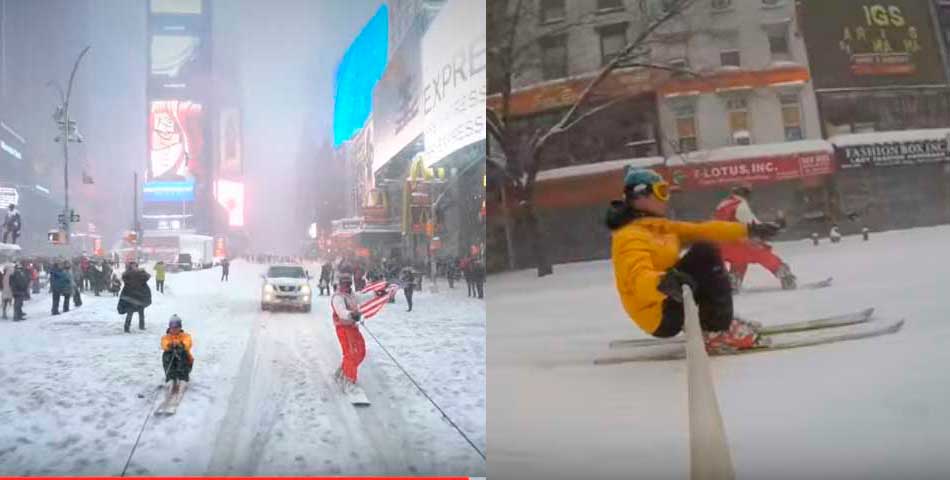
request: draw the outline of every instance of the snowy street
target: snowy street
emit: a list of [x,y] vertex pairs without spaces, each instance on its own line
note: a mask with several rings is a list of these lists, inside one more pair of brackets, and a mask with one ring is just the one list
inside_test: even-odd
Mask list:
[[[241,475],[428,474],[485,476],[485,453],[485,301],[465,298],[464,288],[449,290],[441,283],[439,293],[417,292],[414,311],[408,314],[402,294],[366,325],[367,358],[360,368],[360,381],[374,405],[358,409],[341,397],[331,378],[340,361],[340,349],[329,313],[328,297],[314,297],[313,313],[259,312],[262,265],[233,262],[229,283],[219,283],[220,269],[168,275],[165,295],[153,291],[153,305],[146,310],[146,332],[139,331],[134,318],[132,334],[123,334],[115,297],[83,295],[84,306],[57,317],[49,317],[50,295],[43,293],[26,303],[27,321],[0,323],[0,475],[120,475]],[[151,415],[159,403],[162,375],[159,342],[170,314],[181,316],[184,330],[193,336],[195,360],[192,381],[176,415],[162,418]],[[443,416],[373,339],[371,331],[478,449],[474,448]]]
[[[905,328],[895,335],[805,348],[712,359],[711,366],[737,479],[913,478],[950,478],[946,446],[950,444],[950,370],[950,330],[949,267],[938,258],[950,242],[950,226],[871,234],[869,243],[851,235],[834,245],[825,240],[816,248],[807,240],[775,244],[775,251],[789,263],[801,283],[833,276],[834,286],[820,290],[737,295],[736,313],[767,325],[876,307],[875,323],[907,318]],[[593,357],[610,353],[608,341],[624,338],[647,338],[625,315],[614,288],[614,277],[609,260],[555,266],[555,275],[539,279],[533,270],[493,276],[489,340],[491,407],[491,476],[496,478],[553,479],[589,478],[594,470],[598,478],[687,478],[689,474],[689,439],[685,361],[635,363],[594,367]],[[756,265],[746,277],[746,287],[778,285],[778,281]]]

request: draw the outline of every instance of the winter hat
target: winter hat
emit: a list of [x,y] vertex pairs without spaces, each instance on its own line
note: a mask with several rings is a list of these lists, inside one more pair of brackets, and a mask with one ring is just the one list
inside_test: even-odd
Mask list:
[[176,328],[181,328],[182,326],[182,322],[180,318],[177,314],[173,314],[170,318],[169,320],[168,327],[171,328],[178,327]]
[[628,199],[656,193],[659,198],[665,201],[668,197],[668,187],[664,187],[666,190],[662,197],[653,186],[662,185],[666,186],[666,183],[662,176],[652,169],[642,168],[628,168],[624,178],[624,191]]

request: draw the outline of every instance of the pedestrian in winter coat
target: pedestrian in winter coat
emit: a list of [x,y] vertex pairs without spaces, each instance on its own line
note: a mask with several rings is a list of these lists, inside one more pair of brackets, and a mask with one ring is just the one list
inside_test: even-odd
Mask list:
[[2,265],[2,270],[0,270],[0,289],[2,289],[2,294],[0,294],[0,298],[2,298],[2,318],[7,320],[7,312],[8,306],[12,305],[14,297],[11,284],[14,268],[14,264]]
[[163,261],[159,261],[154,267],[156,284],[156,290],[161,293],[164,293],[164,284],[166,276],[166,269],[165,265]]
[[470,264],[472,283],[473,283],[477,294],[477,298],[482,299],[484,298],[484,286],[486,274],[484,264],[480,261],[475,261]]
[[[72,298],[75,308],[82,306],[82,300],[80,294],[82,290],[81,286],[83,281],[83,277],[79,266],[72,269],[73,273],[72,278]],[[67,264],[67,269],[69,266]]]
[[181,319],[176,315],[171,315],[166,333],[161,339],[162,357],[163,368],[166,382],[174,380],[188,382],[194,363],[194,358],[191,352],[192,344],[192,337],[187,333],[183,331]]
[[413,307],[413,294],[415,287],[415,276],[413,270],[407,267],[403,272],[401,280],[402,280],[404,294],[408,305],[408,312],[411,312]]
[[3,243],[9,243],[16,244],[19,237],[22,225],[21,216],[19,212],[14,204],[9,204],[7,213],[4,219],[3,228]]
[[333,270],[332,266],[328,261],[321,266],[320,276],[318,282],[321,296],[327,294],[331,293],[330,287],[332,283],[333,277]]
[[465,281],[467,285],[468,292],[468,296],[472,297],[476,295],[475,285],[473,281],[471,269],[471,265],[472,259],[467,257],[460,261],[460,268],[463,274]]
[[21,266],[17,266],[11,275],[10,284],[13,296],[14,316],[13,321],[20,321],[25,319],[25,315],[22,309],[23,303],[29,296],[29,288],[30,280],[26,270]]
[[147,283],[151,277],[146,271],[139,269],[135,262],[130,262],[122,276],[122,280],[124,285],[120,294],[120,299],[117,308],[118,313],[126,315],[124,327],[124,332],[129,333],[133,314],[137,312],[139,320],[139,330],[145,330],[144,310],[151,304],[151,291]]
[[60,306],[59,305],[60,297],[63,297],[62,308],[63,312],[68,312],[70,308],[70,298],[72,294],[72,282],[71,273],[67,262],[53,264],[50,274],[50,279],[52,295],[52,307],[51,311],[52,315],[59,315]]
[[229,259],[225,258],[221,260],[222,273],[221,282],[229,281],[229,275],[230,263]]

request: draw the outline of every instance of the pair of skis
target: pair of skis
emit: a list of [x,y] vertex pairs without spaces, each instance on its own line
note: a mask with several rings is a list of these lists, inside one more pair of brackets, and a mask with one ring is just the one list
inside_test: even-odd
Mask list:
[[737,293],[742,294],[762,293],[782,291],[807,290],[812,290],[826,288],[831,286],[833,281],[833,277],[829,277],[823,280],[799,284],[795,289],[784,289],[779,286],[761,286],[745,288],[740,289]]
[[[788,349],[875,337],[895,333],[902,328],[905,320],[864,328],[873,319],[874,308],[869,308],[856,312],[822,318],[781,324],[759,328],[760,343],[752,348],[725,353],[718,353],[718,355],[738,355],[773,350]],[[610,342],[610,349],[639,349],[644,347],[679,346],[676,350],[652,351],[634,351],[628,354],[615,355],[596,358],[593,362],[598,365],[604,365],[645,361],[671,360],[685,357],[685,350],[680,346],[686,342],[683,336],[672,338],[625,339]],[[788,336],[797,333],[803,334],[798,336]]]
[[175,380],[166,383],[166,395],[163,401],[155,411],[155,416],[170,416],[175,414],[188,385],[188,382]]

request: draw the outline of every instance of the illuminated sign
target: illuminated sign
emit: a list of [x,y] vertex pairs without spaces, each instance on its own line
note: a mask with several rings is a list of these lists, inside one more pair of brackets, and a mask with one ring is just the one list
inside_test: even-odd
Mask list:
[[152,101],[149,119],[150,130],[149,141],[149,165],[148,180],[175,181],[202,175],[203,127],[202,123],[203,115],[202,105],[189,101],[169,100],[167,101]]
[[849,1],[801,0],[799,7],[811,70],[816,88],[836,88],[944,84],[946,80],[930,13],[929,1],[917,0],[853,0]]
[[151,13],[168,14],[192,14],[196,15],[202,13],[202,0],[151,0]]
[[8,187],[0,187],[0,205],[4,210],[9,204],[19,205],[19,196],[18,192],[16,188]]
[[364,125],[372,108],[373,89],[385,70],[388,52],[388,7],[383,4],[350,45],[339,64],[336,73],[333,130],[333,146],[337,147],[350,138]]
[[427,168],[457,150],[486,138],[485,120],[486,108],[486,15],[483,3],[466,0],[449,0],[432,23],[423,40],[423,80],[422,107],[424,115],[424,133]]
[[15,158],[22,161],[22,154],[16,149],[0,139],[0,149],[8,153]]
[[147,202],[165,202],[194,201],[195,197],[195,187],[194,182],[185,181],[179,182],[164,182],[157,181],[146,183],[143,187],[143,199]]
[[219,204],[223,206],[228,211],[229,217],[229,226],[234,227],[240,227],[244,225],[244,220],[245,188],[244,183],[226,180],[220,180],[216,182],[216,198]]

